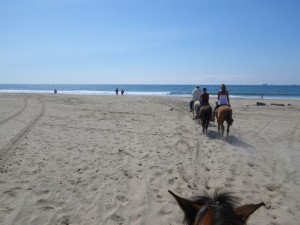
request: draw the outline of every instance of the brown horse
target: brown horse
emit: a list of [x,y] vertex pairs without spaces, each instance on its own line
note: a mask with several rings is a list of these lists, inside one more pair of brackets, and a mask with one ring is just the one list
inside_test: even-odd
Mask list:
[[260,207],[266,205],[262,202],[257,204],[250,204],[244,205],[237,207],[238,198],[234,196],[230,193],[215,191],[215,193],[211,196],[206,195],[197,197],[192,200],[185,199],[180,197],[169,191],[173,195],[177,201],[179,205],[184,212],[185,216],[185,221],[187,225],[246,225],[247,220],[251,214],[257,210]]
[[208,128],[209,122],[212,116],[212,107],[209,105],[203,105],[202,107],[201,105],[199,116],[202,123],[202,127],[203,133],[207,134],[207,130]]
[[228,140],[229,128],[232,124],[233,123],[232,114],[232,110],[230,106],[226,105],[221,105],[223,106],[219,106],[216,110],[216,117],[218,125],[218,131],[222,138],[224,135],[224,126],[223,124],[225,120],[227,123],[227,129],[226,140]]

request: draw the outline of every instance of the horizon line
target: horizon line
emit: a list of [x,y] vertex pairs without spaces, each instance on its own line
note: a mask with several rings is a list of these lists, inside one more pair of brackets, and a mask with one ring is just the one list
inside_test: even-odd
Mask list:
[[[188,85],[194,86],[201,85],[199,86],[212,85],[221,85],[219,84],[191,84],[189,83],[185,84],[167,83],[0,83],[0,85],[183,85],[181,86]],[[248,86],[252,85],[261,86],[299,86],[300,84],[273,84],[263,83],[261,84],[227,84],[225,85],[235,86],[233,85]]]

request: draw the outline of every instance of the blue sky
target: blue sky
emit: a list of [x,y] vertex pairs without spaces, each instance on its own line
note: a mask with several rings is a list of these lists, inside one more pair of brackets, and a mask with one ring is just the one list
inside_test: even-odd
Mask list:
[[0,83],[56,83],[139,84],[223,84],[300,84],[300,0],[97,0],[5,0],[0,2]]

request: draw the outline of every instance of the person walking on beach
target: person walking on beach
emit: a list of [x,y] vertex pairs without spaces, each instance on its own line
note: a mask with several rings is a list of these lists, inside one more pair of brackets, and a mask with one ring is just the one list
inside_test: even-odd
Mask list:
[[215,116],[215,112],[218,107],[222,105],[228,105],[230,106],[229,94],[227,90],[226,91],[226,87],[225,84],[221,84],[220,89],[217,95],[218,95],[218,102],[217,100],[216,105],[213,112],[213,119]]
[[124,89],[122,89],[121,91],[122,97],[124,93]]
[[116,93],[117,96],[119,91],[117,87],[115,91]]
[[194,104],[195,101],[199,101],[200,99],[201,92],[200,90],[200,86],[197,85],[196,87],[192,92],[193,99],[190,101],[190,112],[194,111],[193,110]]

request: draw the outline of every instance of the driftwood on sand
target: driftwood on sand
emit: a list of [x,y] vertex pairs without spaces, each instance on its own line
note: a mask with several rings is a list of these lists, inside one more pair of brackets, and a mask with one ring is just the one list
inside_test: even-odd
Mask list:
[[281,106],[285,106],[285,104],[272,103],[269,105]]
[[[285,106],[285,104],[277,103],[270,103],[270,105],[279,106]],[[266,104],[267,103],[260,102],[256,102],[256,105],[259,106],[265,106]],[[287,104],[289,106],[292,104]]]
[[265,106],[266,104],[262,102],[257,102],[256,105],[259,106]]

